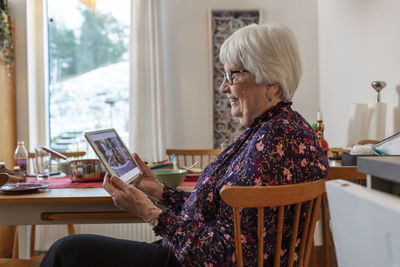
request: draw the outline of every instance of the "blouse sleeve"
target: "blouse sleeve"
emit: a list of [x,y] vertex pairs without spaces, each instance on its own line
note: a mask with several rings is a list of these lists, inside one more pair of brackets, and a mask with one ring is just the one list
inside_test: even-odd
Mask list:
[[[223,226],[211,222],[207,223],[190,219],[185,220],[181,217],[174,215],[170,210],[164,210],[158,218],[156,226],[153,229],[156,235],[159,235],[167,239],[173,246],[173,251],[183,266],[190,266],[194,263],[204,263],[204,266],[208,266],[207,263],[219,264],[217,266],[222,266],[226,260],[227,255],[232,255],[234,250],[233,241],[233,235],[232,237],[225,231]],[[226,242],[230,239],[232,242]]]
[[160,199],[160,203],[164,205],[169,209],[175,214],[179,214],[182,208],[182,206],[190,195],[190,193],[182,190],[179,190],[170,186],[164,183],[164,187],[161,200]]

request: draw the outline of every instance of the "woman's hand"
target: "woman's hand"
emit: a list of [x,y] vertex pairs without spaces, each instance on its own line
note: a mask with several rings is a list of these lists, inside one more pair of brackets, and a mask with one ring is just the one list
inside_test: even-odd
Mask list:
[[162,211],[157,207],[154,204],[143,192],[133,186],[127,184],[117,177],[113,176],[111,177],[107,172],[104,178],[103,185],[104,189],[111,195],[115,206],[119,208],[127,211],[140,217],[145,221],[154,225],[157,218]]
[[139,154],[133,153],[133,157],[139,166],[139,167],[143,172],[143,174],[138,177],[133,183],[136,187],[155,199],[159,200],[161,199],[164,186],[159,182],[158,181],[155,175],[151,170],[141,159],[138,155]]

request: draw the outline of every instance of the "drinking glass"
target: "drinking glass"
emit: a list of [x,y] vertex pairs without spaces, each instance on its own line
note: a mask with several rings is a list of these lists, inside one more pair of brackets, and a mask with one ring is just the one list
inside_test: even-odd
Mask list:
[[36,174],[48,174],[50,170],[49,171],[50,165],[50,154],[44,150],[40,148],[35,148],[35,170]]

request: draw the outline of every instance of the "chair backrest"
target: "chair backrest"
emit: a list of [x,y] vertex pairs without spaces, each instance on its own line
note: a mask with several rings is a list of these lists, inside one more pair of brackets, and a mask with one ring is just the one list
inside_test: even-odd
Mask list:
[[[68,158],[68,160],[69,160],[79,159],[86,155],[86,152],[82,151],[78,151],[74,152],[59,152]],[[35,172],[35,153],[31,152],[29,152],[28,155],[28,159],[30,167],[29,166],[29,171],[31,172]]]
[[339,179],[350,180],[354,180],[358,182],[360,184],[364,181],[366,180],[366,174],[358,172],[357,170],[357,166],[333,166],[329,168],[328,176],[325,178],[328,180]]
[[[59,152],[69,158],[76,159],[80,158],[86,155],[86,152],[82,151],[79,151],[75,152]],[[35,153],[29,152],[28,154],[28,158],[35,158]]]
[[239,267],[243,266],[243,260],[241,238],[240,219],[239,208],[257,208],[258,212],[258,226],[257,230],[258,242],[258,266],[263,266],[264,256],[263,240],[264,216],[264,208],[269,207],[277,207],[277,222],[274,266],[280,266],[282,240],[284,216],[284,207],[290,205],[295,205],[295,213],[292,228],[290,247],[288,257],[288,266],[292,266],[294,261],[294,256],[298,233],[301,205],[307,202],[308,206],[302,234],[301,238],[299,256],[299,266],[308,266],[309,259],[312,246],[316,221],[321,202],[321,199],[325,189],[324,184],[326,180],[320,180],[316,181],[290,185],[268,186],[256,186],[252,187],[246,186],[231,186],[222,188],[220,192],[221,197],[227,204],[233,208],[233,213],[235,236],[235,249],[237,261]]
[[203,168],[207,165],[219,155],[222,151],[221,149],[198,149],[194,150],[182,149],[167,149],[165,153],[169,156],[168,157],[170,161],[173,153],[177,156],[178,164],[179,167],[186,167],[192,164],[198,160],[200,163],[199,167]]

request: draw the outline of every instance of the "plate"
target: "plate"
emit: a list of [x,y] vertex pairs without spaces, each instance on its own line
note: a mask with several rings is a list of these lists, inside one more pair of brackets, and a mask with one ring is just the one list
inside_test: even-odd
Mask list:
[[51,183],[43,182],[22,182],[20,183],[9,183],[4,185],[0,187],[0,191],[7,192],[23,192],[36,190],[40,189],[45,188],[51,185]]

